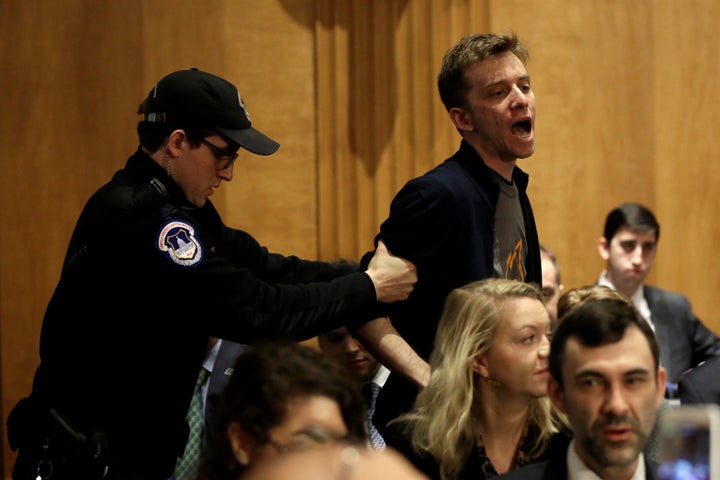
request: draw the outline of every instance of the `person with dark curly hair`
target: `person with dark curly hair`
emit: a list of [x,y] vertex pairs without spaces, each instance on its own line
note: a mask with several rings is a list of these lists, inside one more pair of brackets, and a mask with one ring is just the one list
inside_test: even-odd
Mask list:
[[201,464],[199,480],[237,480],[257,465],[276,460],[283,454],[312,448],[322,444],[343,441],[367,449],[366,415],[359,380],[333,358],[314,348],[292,342],[279,341],[259,344],[238,357],[231,377],[220,399],[219,410],[213,430],[218,434],[209,437],[205,456]]

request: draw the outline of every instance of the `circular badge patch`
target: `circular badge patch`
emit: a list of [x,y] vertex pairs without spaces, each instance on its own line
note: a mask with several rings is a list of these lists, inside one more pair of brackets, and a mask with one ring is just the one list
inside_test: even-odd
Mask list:
[[157,249],[161,252],[171,261],[179,266],[188,267],[192,267],[201,261],[203,255],[202,248],[199,242],[196,238],[194,228],[189,224],[185,222],[176,220],[171,220],[164,225],[158,233],[156,241]]

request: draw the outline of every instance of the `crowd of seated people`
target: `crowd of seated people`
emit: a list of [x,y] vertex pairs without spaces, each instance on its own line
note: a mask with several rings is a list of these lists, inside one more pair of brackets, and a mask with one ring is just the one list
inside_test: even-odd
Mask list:
[[[521,281],[492,278],[473,282],[451,291],[445,302],[429,361],[431,374],[427,385],[421,389],[411,409],[383,426],[387,436],[379,449],[369,440],[374,426],[360,388],[367,382],[382,382],[388,373],[344,326],[318,336],[318,348],[285,341],[271,342],[238,351],[227,385],[217,401],[218,419],[206,427],[220,433],[206,445],[200,480],[322,478],[380,478],[390,474],[399,479],[567,478],[568,472],[592,471],[601,478],[617,470],[621,460],[596,454],[612,450],[613,434],[633,444],[625,459],[637,478],[651,478],[657,463],[655,440],[658,413],[670,405],[664,395],[667,376],[661,339],[662,315],[652,324],[633,298],[604,280],[564,291],[558,261],[548,248],[542,245],[543,288]],[[720,357],[708,355],[697,365],[686,370],[676,378],[681,403],[720,403]],[[646,393],[631,392],[621,379],[632,368],[645,373],[634,379],[647,385]],[[609,425],[618,418],[629,419],[628,427],[600,438],[592,425]],[[579,380],[567,375],[566,363],[584,372]],[[583,400],[585,394],[598,401],[592,408]],[[638,358],[625,358],[619,351],[632,351]],[[609,269],[602,278],[613,278],[611,262],[608,258]],[[641,246],[636,246],[638,259],[643,255]]]
[[[543,245],[543,289],[531,283],[493,278],[473,282],[451,291],[446,299],[430,358],[431,376],[426,386],[421,389],[411,409],[385,426],[387,449],[375,449],[368,439],[373,425],[359,387],[376,377],[383,368],[344,327],[319,336],[319,349],[287,342],[271,342],[240,354],[221,400],[219,421],[212,426],[221,433],[204,460],[200,480],[299,478],[312,472],[316,478],[378,478],[379,472],[394,472],[394,478],[422,479],[509,478],[567,478],[568,471],[591,471],[602,478],[618,469],[618,459],[595,455],[613,446],[613,436],[633,442],[626,459],[639,478],[650,478],[657,462],[654,441],[657,414],[669,404],[663,397],[668,376],[657,331],[631,296],[603,281],[563,291],[557,258]],[[720,357],[710,356],[677,377],[681,403],[720,403]],[[599,437],[593,425],[610,425],[619,418],[634,418],[622,430]],[[648,385],[646,393],[631,392],[622,379],[632,367],[634,380]],[[584,372],[579,378],[568,376],[567,364]],[[583,395],[598,399],[594,407],[589,407]],[[627,349],[638,358],[620,355]]]
[[[198,479],[209,480],[321,478],[384,478],[391,473],[398,479],[535,478],[567,478],[568,472],[591,471],[603,479],[624,465],[642,478],[650,478],[657,464],[651,449],[657,413],[663,408],[666,372],[661,363],[660,347],[651,327],[625,295],[604,285],[589,285],[571,289],[558,298],[558,323],[551,342],[550,316],[539,288],[516,280],[485,279],[453,290],[446,301],[431,359],[431,376],[410,411],[394,420],[388,429],[387,449],[375,449],[369,442],[367,406],[361,394],[361,377],[353,374],[351,365],[321,349],[286,341],[264,343],[243,351],[233,364],[232,373],[219,401],[219,415],[213,428],[220,433],[207,448]],[[631,444],[623,457],[612,457],[614,442]],[[718,401],[690,386],[699,403]],[[698,373],[713,370],[714,359],[694,369]],[[620,419],[626,419],[613,431],[599,434]],[[681,385],[692,382],[690,372],[681,377]],[[706,378],[703,383],[718,384],[716,376]],[[347,331],[334,331],[338,338]]]

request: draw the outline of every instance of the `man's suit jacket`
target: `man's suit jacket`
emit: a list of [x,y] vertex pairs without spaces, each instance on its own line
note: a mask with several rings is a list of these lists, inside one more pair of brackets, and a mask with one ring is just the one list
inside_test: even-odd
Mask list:
[[215,361],[209,380],[205,406],[205,435],[203,446],[208,445],[209,438],[217,434],[224,434],[224,432],[215,432],[215,426],[217,419],[221,394],[228,382],[233,371],[236,358],[249,349],[249,345],[235,343],[227,340],[222,340]]
[[[498,476],[497,480],[568,480],[567,461],[567,447],[548,460],[540,462],[532,463]],[[646,480],[656,480],[655,472],[656,466],[645,459]]]
[[[207,393],[205,398],[204,411],[204,430],[201,454],[202,456],[209,443],[214,435],[221,434],[225,435],[224,431],[220,432],[216,432],[216,424],[218,420],[218,416],[220,397],[232,374],[235,361],[237,357],[251,347],[248,345],[235,343],[227,340],[219,340],[221,343],[218,350],[213,368],[207,380]],[[177,480],[174,473],[168,480]],[[214,440],[210,445],[215,444]]]
[[661,362],[668,372],[668,382],[676,383],[682,373],[706,360],[720,354],[720,338],[711,331],[694,315],[689,301],[684,295],[650,286],[644,286],[644,295],[649,307],[661,352]]
[[711,403],[720,404],[720,357],[715,357],[682,374],[678,381],[678,389],[681,404],[704,403]]

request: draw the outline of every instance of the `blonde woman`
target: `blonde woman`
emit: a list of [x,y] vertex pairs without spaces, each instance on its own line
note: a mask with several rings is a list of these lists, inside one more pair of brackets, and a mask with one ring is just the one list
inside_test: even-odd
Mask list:
[[388,443],[402,452],[419,468],[431,477],[444,480],[472,478],[479,479],[490,478],[525,464],[546,458],[550,451],[565,446],[569,438],[564,421],[554,410],[547,397],[550,320],[539,290],[533,285],[512,280],[489,278],[455,289],[447,297],[437,331],[435,344],[430,358],[431,376],[427,386],[419,394],[411,411],[392,422]]

